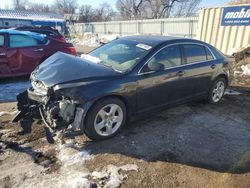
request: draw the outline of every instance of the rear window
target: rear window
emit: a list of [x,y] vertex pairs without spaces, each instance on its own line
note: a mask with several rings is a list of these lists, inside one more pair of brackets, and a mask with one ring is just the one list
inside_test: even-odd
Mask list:
[[205,61],[207,60],[206,53],[204,46],[200,45],[193,45],[189,44],[187,45],[183,45],[184,53],[186,57],[186,62],[189,63],[193,63],[198,62]]

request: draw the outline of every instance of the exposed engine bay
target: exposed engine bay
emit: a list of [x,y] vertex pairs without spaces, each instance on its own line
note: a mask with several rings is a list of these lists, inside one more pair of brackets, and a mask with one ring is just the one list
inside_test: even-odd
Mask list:
[[[72,100],[66,96],[56,95],[53,89],[47,89],[41,82],[32,80],[31,83],[32,87],[17,96],[19,113],[17,115],[13,120],[14,122],[21,121],[28,116],[34,120],[43,120],[46,130],[46,134],[48,141],[55,135],[57,131],[65,132],[66,129],[70,127],[74,130],[80,130],[81,119],[84,111],[82,108],[77,107],[77,104]],[[29,127],[25,127],[21,125],[24,130],[31,130],[32,123]]]
[[74,121],[74,117],[76,105],[71,101],[63,98],[63,99],[58,101],[54,101],[49,104],[45,106],[43,106],[43,110],[40,106],[40,111],[41,117],[44,113],[45,118],[44,118],[46,122],[54,128],[65,125],[68,125]]

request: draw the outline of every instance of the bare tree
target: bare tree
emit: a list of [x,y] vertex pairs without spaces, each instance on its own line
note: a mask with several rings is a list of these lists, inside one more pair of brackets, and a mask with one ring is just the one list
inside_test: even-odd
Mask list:
[[82,5],[79,10],[80,17],[79,22],[91,22],[93,19],[95,13],[93,7],[90,5]]
[[94,8],[90,5],[82,5],[79,10],[80,18],[80,22],[84,22],[107,21],[114,20],[114,18],[116,14],[112,7],[108,4],[106,3],[104,3],[99,6],[100,7]]
[[250,4],[250,0],[231,0],[228,4],[230,5],[243,4]]
[[199,8],[199,4],[200,4],[202,0],[180,0],[178,4],[174,4],[176,5],[174,6],[171,14],[175,17],[182,17],[195,16],[197,13]]
[[172,9],[174,4],[180,1],[181,0],[142,0],[135,2],[137,1],[127,0],[118,0],[117,3],[117,8],[124,17],[124,15],[127,16],[129,18],[158,18],[169,17],[171,10]]
[[108,21],[113,20],[113,18],[115,14],[114,10],[112,8],[109,4],[105,3],[102,4],[97,8],[94,10],[94,15],[92,21]]
[[50,6],[45,4],[35,3],[28,3],[28,10],[29,10],[37,12],[52,12],[52,10]]
[[133,0],[132,1],[132,14],[135,19],[138,17],[136,16],[140,16],[141,12],[140,8],[142,4],[144,1],[142,0],[137,0],[139,1]]
[[137,19],[141,17],[141,7],[143,3],[146,0],[117,0],[116,5],[117,8],[121,15],[124,19]]
[[198,8],[199,3],[200,5],[201,0],[145,0],[137,1],[136,3],[138,4],[132,4],[136,1],[128,0],[117,0],[117,8],[121,17],[126,19],[141,18],[167,18],[171,16],[191,16],[193,15],[197,12]]
[[179,0],[161,0],[162,4],[162,8],[160,14],[161,19],[163,17],[169,17],[174,4],[177,2],[179,2]]
[[71,14],[75,13],[75,11],[77,7],[77,2],[74,0],[55,0],[54,2],[54,6],[57,11],[62,14]]
[[115,15],[115,11],[113,9],[109,4],[105,3],[102,4],[95,10],[97,18],[97,20],[102,21],[108,21],[113,20]]
[[160,12],[161,14],[162,4],[161,0],[146,0],[146,2],[144,6],[144,9],[147,14],[144,13],[144,15],[147,15],[146,18],[159,18],[161,17]]
[[120,19],[131,19],[131,15],[130,2],[129,0],[117,0],[116,5],[116,7],[120,15]]
[[26,6],[28,2],[27,0],[14,0],[12,1],[14,9],[15,10],[26,10],[25,4]]

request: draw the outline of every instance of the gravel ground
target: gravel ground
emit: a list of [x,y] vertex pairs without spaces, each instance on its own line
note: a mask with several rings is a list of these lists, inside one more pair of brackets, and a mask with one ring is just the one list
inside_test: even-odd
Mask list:
[[[79,172],[90,174],[94,171],[99,171],[111,164],[117,166],[132,164],[137,165],[139,171],[121,171],[124,177],[121,182],[121,187],[228,187],[250,187],[250,93],[243,93],[239,95],[226,95],[219,105],[211,105],[204,102],[195,102],[152,114],[144,118],[129,123],[119,135],[112,139],[100,142],[93,142],[83,135],[74,138],[72,134],[65,141],[72,144],[69,151],[62,154],[71,161],[78,160],[77,165],[70,166],[65,176],[65,166],[61,157],[60,144],[51,145],[46,142],[43,130],[39,122],[35,123],[31,134],[23,135],[18,125],[9,122],[11,117],[7,115],[0,117],[1,122],[0,127],[0,187],[30,187],[34,185],[41,188],[45,185],[49,187],[74,187],[72,183],[80,181],[80,185],[85,185],[86,181],[103,188],[109,178],[97,179],[89,175],[82,179],[74,179],[78,177],[83,177]],[[6,110],[10,111],[15,109],[15,103],[0,104],[0,111]],[[73,155],[86,151],[87,154],[77,158]]]

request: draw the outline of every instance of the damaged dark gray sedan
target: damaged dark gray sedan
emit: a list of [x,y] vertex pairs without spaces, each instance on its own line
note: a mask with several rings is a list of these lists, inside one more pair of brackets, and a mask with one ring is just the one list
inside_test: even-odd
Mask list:
[[131,36],[118,39],[100,47],[85,55],[81,58],[59,52],[49,58],[39,65],[31,75],[31,87],[26,91],[17,96],[19,113],[14,120],[17,121],[22,120],[28,116],[37,119],[42,119],[47,128],[52,131],[60,129],[66,130],[69,126],[75,130],[79,130],[90,138],[96,140],[109,138],[117,134],[128,120],[151,111],[186,102],[192,100],[205,98],[211,103],[218,103],[221,99],[228,84],[228,63],[225,57],[217,50],[209,44],[196,40],[189,39],[155,36]]

